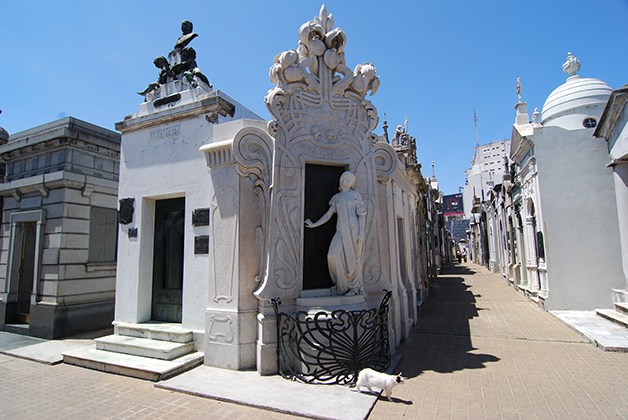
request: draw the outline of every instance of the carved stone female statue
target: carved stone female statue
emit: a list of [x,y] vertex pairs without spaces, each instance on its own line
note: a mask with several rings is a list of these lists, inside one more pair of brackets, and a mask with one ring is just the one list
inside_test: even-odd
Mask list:
[[329,269],[332,280],[336,285],[338,294],[345,295],[353,295],[362,293],[362,279],[363,251],[365,224],[365,207],[359,192],[353,189],[355,181],[355,175],[348,171],[343,173],[340,179],[339,193],[335,194],[329,202],[330,208],[317,222],[311,222],[310,219],[305,220],[306,227],[313,228],[323,225],[336,213],[338,217],[335,234],[332,239],[328,253],[328,261]]

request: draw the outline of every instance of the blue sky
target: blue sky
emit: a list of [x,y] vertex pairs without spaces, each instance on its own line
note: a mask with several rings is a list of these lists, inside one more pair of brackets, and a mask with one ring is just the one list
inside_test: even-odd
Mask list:
[[[628,83],[628,0],[523,2],[510,0],[486,1],[388,1],[326,1],[327,9],[347,35],[346,58],[349,68],[365,62],[373,63],[382,82],[378,92],[370,98],[380,114],[379,134],[385,111],[390,128],[402,123],[407,115],[409,132],[417,138],[417,153],[425,175],[429,177],[433,160],[443,193],[454,194],[465,181],[464,171],[470,166],[476,141],[472,116],[476,109],[480,144],[510,138],[517,99],[515,83],[521,77],[523,100],[527,102],[529,111],[542,107],[547,96],[567,79],[561,67],[570,51],[582,61],[581,76],[599,78],[615,89]],[[157,55],[167,55],[180,35],[180,22],[185,19],[192,20],[197,37],[193,42],[199,67],[215,86],[264,118],[270,119],[263,98],[272,87],[268,75],[274,55],[298,46],[298,28],[319,13],[321,1],[136,1],[132,0],[88,1],[5,1],[0,2],[0,49],[3,59],[0,68],[0,125],[13,134],[69,115],[108,128],[137,110],[142,98],[136,94],[157,78],[158,72],[151,62]]]

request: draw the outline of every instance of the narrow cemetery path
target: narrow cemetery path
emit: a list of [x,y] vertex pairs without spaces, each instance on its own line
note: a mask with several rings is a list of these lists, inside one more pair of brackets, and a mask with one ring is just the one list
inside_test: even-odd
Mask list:
[[602,352],[552,315],[540,309],[508,285],[500,276],[472,263],[450,265],[437,280],[408,341],[400,346],[403,356],[395,372],[402,371],[406,379],[405,385],[395,387],[393,403],[380,397],[368,419],[628,419],[628,353]]
[[[409,340],[400,347],[403,356],[397,368],[407,377],[406,383],[394,389],[392,402],[380,397],[369,416],[369,420],[384,419],[628,419],[628,353],[604,352],[591,345],[552,315],[541,310],[506,284],[500,276],[472,263],[449,266],[437,280]],[[155,388],[154,383],[62,364],[51,366],[0,354],[0,419],[295,419],[293,416]]]

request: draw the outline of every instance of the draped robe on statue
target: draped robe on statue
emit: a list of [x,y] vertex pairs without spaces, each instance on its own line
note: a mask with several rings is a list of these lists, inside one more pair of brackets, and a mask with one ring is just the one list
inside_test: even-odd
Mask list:
[[337,287],[338,294],[344,294],[350,291],[357,293],[362,290],[362,267],[363,241],[359,243],[360,225],[359,217],[363,217],[366,213],[364,204],[359,193],[353,189],[335,194],[329,203],[337,215],[336,232],[331,242],[328,254],[328,263],[331,277]]

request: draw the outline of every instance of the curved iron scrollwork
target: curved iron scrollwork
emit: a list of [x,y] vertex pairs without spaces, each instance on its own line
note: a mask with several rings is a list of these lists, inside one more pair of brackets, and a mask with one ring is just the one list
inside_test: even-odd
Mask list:
[[319,312],[312,316],[303,311],[298,311],[294,316],[278,311],[281,300],[277,297],[270,300],[276,314],[278,339],[278,360],[279,372],[282,377],[307,383],[336,384],[347,384],[355,382],[359,371],[368,367],[378,370],[385,370],[390,366],[391,360],[389,348],[388,323],[388,304],[393,293],[387,290],[379,308],[355,311],[335,310],[331,312]]

